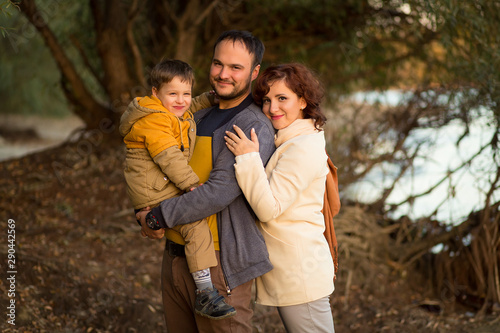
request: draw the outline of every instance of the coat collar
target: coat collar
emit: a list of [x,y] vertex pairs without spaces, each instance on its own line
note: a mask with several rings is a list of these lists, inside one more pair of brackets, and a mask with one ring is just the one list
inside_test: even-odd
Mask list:
[[275,136],[275,146],[278,147],[287,141],[297,136],[313,134],[320,132],[314,127],[314,119],[297,119],[287,127],[278,131]]

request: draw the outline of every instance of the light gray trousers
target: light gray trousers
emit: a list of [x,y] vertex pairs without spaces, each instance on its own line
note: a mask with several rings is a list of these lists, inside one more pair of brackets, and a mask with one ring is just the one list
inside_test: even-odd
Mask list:
[[328,296],[327,296],[315,301],[291,306],[277,307],[278,311],[285,328],[288,333],[334,333],[334,326],[333,317]]

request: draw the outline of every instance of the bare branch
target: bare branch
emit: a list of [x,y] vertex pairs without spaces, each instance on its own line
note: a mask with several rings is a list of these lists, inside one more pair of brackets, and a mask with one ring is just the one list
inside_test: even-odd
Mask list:
[[41,15],[33,0],[27,0],[19,3],[20,8],[24,14],[40,33],[48,46],[60,70],[64,80],[70,87],[65,87],[66,95],[70,94],[71,99],[79,106],[75,112],[88,124],[98,126],[98,124],[94,124],[96,120],[92,116],[92,112],[104,114],[109,110],[97,101],[87,89],[82,79],[77,72],[74,66],[57,40],[54,34]]
[[177,25],[179,24],[179,20],[174,13],[173,9],[171,8],[169,3],[168,0],[164,0],[162,3],[163,7],[164,7],[165,11],[173,22]]
[[106,81],[106,91],[113,106],[121,109],[129,102],[133,88],[136,84],[135,80],[131,78],[130,71],[129,57],[127,52],[126,25],[123,23],[127,21],[127,14],[124,9],[121,1],[117,0],[101,1],[95,0],[91,0],[92,10],[96,20],[105,13],[105,17],[102,22],[96,22],[96,48],[99,56]]
[[128,20],[126,30],[127,40],[129,45],[131,49],[134,60],[134,65],[137,78],[143,87],[147,87],[147,83],[145,77],[143,67],[144,69],[143,63],[142,56],[133,34],[133,28],[134,22],[137,16],[140,11],[138,8],[138,0],[134,0],[129,10],[128,16]]
[[448,173],[441,179],[426,191],[415,195],[413,195],[402,201],[399,203],[393,205],[395,206],[399,206],[417,198],[422,197],[428,194],[429,194],[449,178],[450,175],[456,172],[472,162],[475,158],[479,156],[484,150],[490,146],[491,145],[487,144],[481,147],[474,155],[457,167],[455,169],[448,171]]
[[203,21],[210,13],[215,7],[219,2],[219,0],[214,0],[210,5],[206,7],[204,11],[198,18],[195,22],[194,24],[195,26],[199,26]]
[[102,31],[103,29],[103,24],[104,22],[102,10],[99,8],[99,4],[97,0],[90,0],[90,5],[94,20],[95,27],[96,31]]
[[403,264],[409,261],[417,259],[415,256],[422,255],[428,252],[432,248],[438,244],[447,242],[451,239],[460,238],[460,239],[470,232],[471,228],[477,225],[477,221],[470,219],[453,228],[453,229],[448,232],[436,235],[431,236],[423,239],[415,240],[414,242],[406,243],[400,250],[397,256],[399,259],[399,263]]
[[84,49],[80,42],[74,35],[70,36],[70,39],[72,43],[79,52],[80,55],[85,65],[88,69],[93,75],[95,79],[99,82],[102,87],[104,87],[104,83],[101,77],[97,72],[93,66],[91,64],[88,57],[87,56]]
[[[413,154],[405,160],[405,164],[401,169],[399,172],[398,176],[393,180],[392,185],[385,189],[383,193],[380,197],[379,200],[372,205],[377,210],[382,207],[386,200],[392,192],[394,189],[396,184],[401,180],[405,173],[412,164],[416,157],[418,156],[419,150],[420,145],[419,145]],[[394,154],[396,151],[395,149]]]
[[[500,166],[497,166],[497,170],[496,175],[494,180],[491,184],[490,188],[487,194],[486,195],[485,204],[484,208],[488,208],[490,207],[491,199],[494,193],[498,188],[498,184],[500,180]],[[485,214],[485,217],[484,215],[483,220],[489,220],[489,214]]]

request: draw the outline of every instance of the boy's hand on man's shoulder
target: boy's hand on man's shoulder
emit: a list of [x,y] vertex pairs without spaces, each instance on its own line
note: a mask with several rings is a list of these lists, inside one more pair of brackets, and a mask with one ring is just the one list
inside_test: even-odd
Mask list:
[[219,104],[220,101],[218,96],[216,92],[214,91],[216,90],[213,90],[209,91],[209,94],[213,100],[213,103],[211,104]]

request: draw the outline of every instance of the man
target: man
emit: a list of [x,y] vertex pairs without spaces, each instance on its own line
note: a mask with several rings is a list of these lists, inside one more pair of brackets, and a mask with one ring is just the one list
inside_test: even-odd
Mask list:
[[251,95],[251,82],[257,78],[264,50],[262,42],[248,32],[231,30],[221,34],[215,44],[209,79],[220,101],[220,105],[196,113],[197,137],[195,149],[190,164],[199,177],[203,185],[179,197],[164,201],[150,212],[139,212],[143,234],[151,238],[161,238],[164,229],[154,230],[192,222],[207,217],[213,237],[219,265],[211,270],[213,283],[227,302],[236,309],[236,316],[216,321],[194,315],[195,299],[195,286],[189,273],[183,251],[183,240],[171,229],[165,229],[167,241],[162,264],[162,293],[168,332],[251,332],[251,289],[253,279],[272,269],[263,238],[255,224],[255,217],[238,186],[234,173],[234,155],[227,149],[224,138],[225,131],[231,131],[233,123],[244,130],[248,136],[253,127],[259,136],[261,158],[266,162],[274,151],[274,129],[259,107],[254,104]]

